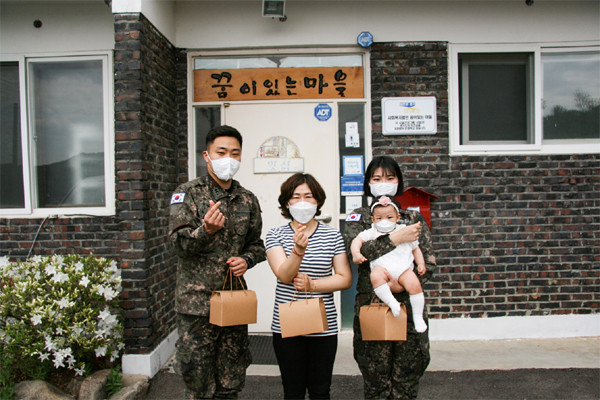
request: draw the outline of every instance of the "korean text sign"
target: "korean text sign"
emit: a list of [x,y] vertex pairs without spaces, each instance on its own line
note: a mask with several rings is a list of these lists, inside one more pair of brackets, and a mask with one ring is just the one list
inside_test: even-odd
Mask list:
[[399,97],[395,98],[382,98],[382,133],[385,135],[420,134],[434,134],[437,132],[436,101],[436,97]]
[[360,98],[364,97],[363,86],[363,67],[319,67],[317,68],[269,68],[247,69],[211,69],[194,71],[194,102],[211,101],[230,101],[253,100],[286,99],[343,98]]

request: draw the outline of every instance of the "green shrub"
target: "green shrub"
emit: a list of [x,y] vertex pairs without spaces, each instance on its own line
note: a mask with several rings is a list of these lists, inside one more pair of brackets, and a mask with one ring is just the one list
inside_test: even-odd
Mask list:
[[69,255],[65,256],[54,255],[47,257],[36,256],[25,262],[10,262],[7,257],[0,257],[0,354],[2,371],[0,371],[0,392],[5,390],[10,392],[12,385],[22,379],[41,379],[54,369],[67,369],[78,375],[83,375],[115,363],[119,358],[124,345],[122,341],[123,327],[120,317],[116,313],[121,286],[120,272],[115,262],[92,256]]

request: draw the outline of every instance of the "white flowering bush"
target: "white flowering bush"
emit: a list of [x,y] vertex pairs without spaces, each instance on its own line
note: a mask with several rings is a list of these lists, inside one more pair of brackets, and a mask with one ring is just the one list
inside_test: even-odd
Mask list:
[[48,365],[57,369],[66,368],[78,375],[84,375],[103,363],[113,363],[119,358],[123,347],[123,325],[117,313],[118,297],[122,289],[120,272],[115,261],[92,256],[69,255],[65,256],[54,255],[47,257],[36,256],[24,262],[10,262],[7,257],[0,257],[0,353],[4,366],[17,369],[34,362],[38,365]]

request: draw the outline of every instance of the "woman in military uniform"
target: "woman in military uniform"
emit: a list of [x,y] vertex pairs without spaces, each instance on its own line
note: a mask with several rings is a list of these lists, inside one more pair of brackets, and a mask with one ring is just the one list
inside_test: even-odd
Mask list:
[[[406,306],[408,316],[407,341],[363,341],[359,321],[359,307],[370,303],[374,296],[374,292],[370,279],[370,270],[368,261],[358,266],[357,294],[355,303],[354,336],[353,343],[354,355],[364,379],[364,394],[366,399],[413,399],[417,397],[419,381],[430,362],[428,330],[423,333],[417,333],[414,327],[408,294],[399,285],[391,287],[397,300]],[[411,210],[402,210],[398,204],[401,216],[399,223],[406,224],[405,228],[391,234],[382,236],[373,241],[366,242],[360,252],[369,260],[375,259],[393,250],[399,243],[419,240],[419,246],[425,258],[427,272],[419,277],[422,287],[431,276],[436,266],[430,230],[424,218],[419,212]],[[403,194],[403,181],[401,171],[395,160],[388,156],[380,156],[374,158],[368,165],[365,176],[364,191],[366,195],[375,197],[385,195],[392,197]],[[355,210],[347,216],[343,237],[349,252],[351,242],[358,233],[371,227],[371,212],[369,207],[363,207]],[[427,323],[426,311],[423,317]]]

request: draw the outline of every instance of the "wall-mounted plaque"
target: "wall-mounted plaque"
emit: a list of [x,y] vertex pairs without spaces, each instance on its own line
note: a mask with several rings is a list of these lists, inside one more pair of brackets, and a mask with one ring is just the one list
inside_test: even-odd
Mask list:
[[433,134],[437,133],[436,107],[436,97],[396,97],[394,98],[382,98],[382,133],[385,135],[427,134]]
[[262,143],[257,152],[257,156],[254,160],[254,173],[258,174],[279,173],[287,173],[304,172],[304,161],[300,153],[298,148],[294,142],[288,138],[283,136],[274,136]]

